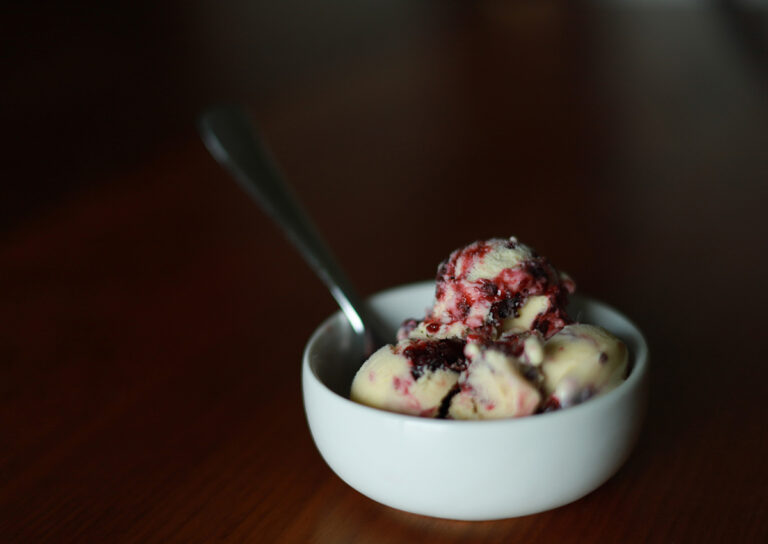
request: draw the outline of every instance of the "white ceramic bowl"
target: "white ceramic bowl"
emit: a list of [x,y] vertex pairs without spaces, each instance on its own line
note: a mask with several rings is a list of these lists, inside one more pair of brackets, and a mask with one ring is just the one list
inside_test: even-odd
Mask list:
[[[318,449],[332,470],[353,488],[374,500],[394,508],[423,515],[464,520],[489,520],[533,514],[572,502],[597,488],[616,472],[630,454],[639,432],[647,399],[648,348],[641,332],[624,316],[606,305],[584,297],[574,297],[570,313],[580,321],[603,326],[624,340],[630,349],[632,369],[628,379],[615,390],[577,406],[554,412],[516,419],[487,421],[463,421],[428,419],[386,412],[354,403],[347,398],[353,377],[363,360],[361,347],[341,312],[333,315],[315,331],[305,349],[302,373],[304,403],[310,429]],[[371,298],[372,304],[394,331],[406,317],[422,317],[433,298],[434,282],[427,282],[390,289]]]

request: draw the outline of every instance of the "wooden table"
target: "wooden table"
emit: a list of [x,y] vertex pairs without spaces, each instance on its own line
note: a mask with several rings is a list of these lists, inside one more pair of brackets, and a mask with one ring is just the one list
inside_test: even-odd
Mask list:
[[[132,3],[86,9],[61,6],[10,14],[4,22],[13,46],[0,97],[6,107],[0,246],[0,542],[54,542],[641,542],[768,541],[765,324],[766,212],[768,169],[768,77],[759,44],[764,35],[738,32],[766,19],[739,10],[579,5],[551,0],[539,2],[451,2],[309,3]],[[208,156],[193,130],[195,111],[222,98],[248,104],[300,197],[364,294],[433,276],[437,263],[457,246],[483,237],[517,235],[574,276],[580,290],[607,301],[631,316],[647,334],[653,355],[650,405],[644,432],[628,463],[600,489],[574,503],[546,513],[496,522],[454,522],[411,515],[379,505],[346,486],[323,462],[312,442],[303,413],[299,376],[301,351],[312,330],[335,309],[333,301],[273,226]]]

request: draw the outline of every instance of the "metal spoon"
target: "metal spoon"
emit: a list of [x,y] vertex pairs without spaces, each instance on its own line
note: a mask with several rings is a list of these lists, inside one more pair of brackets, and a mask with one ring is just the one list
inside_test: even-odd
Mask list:
[[357,334],[363,339],[366,355],[370,355],[380,346],[388,342],[390,334],[378,318],[359,297],[307,214],[303,210],[280,174],[265,146],[257,135],[246,113],[241,108],[233,106],[214,106],[201,114],[198,120],[198,127],[202,138],[208,150],[219,163],[230,172],[239,184],[283,230],[288,238],[327,287]]

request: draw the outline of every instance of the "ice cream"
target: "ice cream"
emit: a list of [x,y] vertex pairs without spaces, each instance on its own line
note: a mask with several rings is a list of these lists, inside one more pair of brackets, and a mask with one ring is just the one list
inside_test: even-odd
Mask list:
[[575,323],[566,326],[548,340],[544,347],[544,358],[542,364],[543,384],[545,392],[562,407],[577,404],[601,392],[612,389],[622,382],[627,372],[628,354],[626,346],[607,331],[594,325]]
[[375,407],[397,412],[429,417],[444,417],[446,408],[442,406],[443,400],[456,385],[460,374],[466,367],[466,360],[464,354],[464,343],[457,340],[445,339],[433,341],[414,339],[405,339],[394,345],[387,345],[377,351],[366,361],[353,382],[351,393],[352,400]]
[[535,367],[524,363],[521,358],[508,350],[506,345],[501,344],[486,346],[474,342],[466,344],[465,351],[472,362],[459,379],[460,386],[459,391],[452,399],[447,414],[454,419],[487,419],[525,416],[535,413],[541,403],[542,395],[538,388],[539,377]]
[[354,401],[381,409],[420,416],[456,419],[492,419],[518,417],[569,407],[620,385],[628,370],[628,353],[625,345],[608,331],[594,325],[575,323],[567,314],[568,297],[575,289],[574,282],[565,274],[557,271],[546,259],[513,237],[475,242],[452,253],[438,268],[434,303],[422,320],[410,319],[405,321],[398,332],[398,343],[381,348],[364,363],[353,380],[350,397]]
[[565,307],[568,293],[573,292],[574,282],[565,275],[557,272],[547,259],[539,256],[530,248],[520,243],[514,238],[476,242],[453,252],[438,268],[435,304],[423,321],[415,325],[412,331],[406,331],[409,335],[428,339],[462,337],[472,334],[496,338],[505,333],[519,333],[534,329],[547,337],[568,322]]

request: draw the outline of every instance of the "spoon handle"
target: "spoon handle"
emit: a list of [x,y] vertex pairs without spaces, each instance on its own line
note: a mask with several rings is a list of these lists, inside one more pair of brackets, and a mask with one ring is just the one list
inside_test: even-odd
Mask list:
[[388,334],[375,315],[367,309],[333,256],[330,250],[280,174],[266,147],[256,133],[246,113],[240,108],[233,106],[215,106],[202,113],[198,121],[198,127],[205,145],[216,160],[231,173],[240,186],[260,205],[283,230],[285,234],[328,288],[357,334],[365,335],[366,352],[371,353],[377,346],[385,344]]

